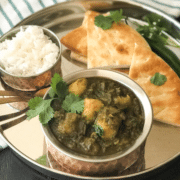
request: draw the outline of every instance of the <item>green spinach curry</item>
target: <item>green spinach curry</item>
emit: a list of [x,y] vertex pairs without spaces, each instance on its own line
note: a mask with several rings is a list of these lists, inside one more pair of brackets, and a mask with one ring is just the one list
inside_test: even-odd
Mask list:
[[67,147],[77,152],[88,155],[106,155],[115,153],[124,150],[133,144],[138,137],[141,133],[143,129],[144,121],[144,116],[141,104],[138,99],[131,90],[120,84],[116,82],[109,79],[99,78],[81,78],[70,84],[68,88],[70,93],[76,94],[84,100],[84,108],[82,113],[75,113],[67,112],[63,109],[59,103],[54,102],[52,106],[55,111],[53,120],[49,122],[51,130],[58,140]]

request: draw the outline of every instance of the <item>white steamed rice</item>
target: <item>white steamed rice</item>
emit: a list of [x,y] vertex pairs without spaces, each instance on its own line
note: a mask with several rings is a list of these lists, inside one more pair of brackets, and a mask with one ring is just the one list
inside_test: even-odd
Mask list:
[[0,43],[0,63],[4,68],[6,71],[12,74],[20,76],[29,76],[41,73],[49,68],[54,65],[57,60],[58,52],[59,54],[59,49],[57,45],[51,41],[49,37],[45,35],[44,36],[43,30],[36,26],[30,26],[25,30],[21,29],[12,40],[5,40],[4,42]]

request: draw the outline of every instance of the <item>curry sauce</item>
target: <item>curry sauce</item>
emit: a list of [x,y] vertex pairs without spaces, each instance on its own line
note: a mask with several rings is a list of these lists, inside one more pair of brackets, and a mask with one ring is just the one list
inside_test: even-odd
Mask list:
[[129,89],[123,85],[119,83],[109,79],[101,78],[81,78],[69,85],[69,91],[80,96],[80,97],[84,99],[84,109],[82,113],[72,113],[66,112],[58,103],[54,103],[53,107],[55,111],[54,118],[49,122],[51,130],[58,140],[64,145],[72,150],[83,154],[90,155],[104,155],[113,154],[117,152],[122,151],[126,149],[131,146],[142,132],[144,124],[144,115],[142,107],[140,102],[133,92]]

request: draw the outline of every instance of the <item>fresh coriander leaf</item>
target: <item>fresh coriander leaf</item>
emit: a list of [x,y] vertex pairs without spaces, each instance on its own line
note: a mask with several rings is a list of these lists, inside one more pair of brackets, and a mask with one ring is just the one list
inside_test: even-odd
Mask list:
[[31,99],[29,103],[30,110],[28,110],[26,114],[27,114],[27,118],[28,120],[33,118],[37,116],[38,115],[39,115],[39,119],[42,124],[46,124],[49,120],[50,121],[53,116],[54,112],[53,108],[51,107],[51,103],[53,99],[44,100],[36,97],[32,99]]
[[28,105],[30,109],[35,109],[43,100],[43,98],[41,97],[36,97],[32,98],[30,101],[29,99]]
[[167,42],[168,38],[166,34],[163,32],[167,32],[168,30],[166,25],[165,27],[163,22],[162,24],[162,19],[159,15],[153,14],[152,14],[145,16],[144,19],[148,24],[146,25],[138,25],[138,28],[136,29],[145,39],[149,39],[153,41],[157,42],[163,45],[165,45],[169,42]]
[[95,21],[94,22],[96,26],[102,28],[103,30],[110,29],[112,25],[113,21],[113,20],[110,16],[106,16],[100,15],[95,17]]
[[44,155],[42,156],[37,159],[36,158],[36,162],[42,165],[46,165],[47,163],[47,159],[46,155]]
[[118,23],[124,18],[126,17],[122,15],[123,11],[121,8],[120,10],[112,11],[110,11],[110,17],[112,18],[114,22]]
[[148,21],[148,24],[150,24],[154,25],[158,27],[163,27],[164,29],[164,31],[169,31],[171,27],[168,25],[166,21],[163,21],[163,17],[157,14],[151,13],[147,15],[143,18],[147,23]]
[[162,44],[166,44],[167,42],[168,37],[163,34],[164,28],[163,28],[149,24],[150,25],[139,25],[137,29],[136,29],[144,38],[148,38],[149,39],[157,42]]
[[96,124],[93,125],[94,131],[95,131],[97,135],[101,137],[103,135],[104,131],[102,127]]
[[76,98],[75,95],[70,93],[69,96],[68,94],[62,104],[62,108],[66,111],[68,112],[71,111],[71,107],[70,109],[71,104],[75,101]]
[[79,97],[78,95],[75,95],[71,93],[69,94],[68,94],[63,102],[62,107],[65,111],[75,113],[81,113],[83,111],[84,107],[84,100]]
[[27,112],[27,114],[26,112],[27,118],[28,120],[33,118],[37,116],[38,115],[39,115],[40,110],[39,109],[39,105],[40,107],[43,101],[43,98],[41,97],[34,97],[36,98],[32,98],[28,103],[29,108],[30,108]]
[[47,107],[45,107],[44,111],[42,111],[39,115],[39,120],[42,124],[46,124],[52,119],[54,115],[54,111],[52,107],[47,105]]
[[56,87],[59,82],[63,82],[63,79],[59,74],[55,73],[51,80],[51,86],[52,88],[55,92],[57,95],[57,88]]
[[62,81],[59,82],[59,84],[58,82],[56,86],[57,92],[58,97],[62,100],[64,100],[65,97],[68,93],[68,88],[66,82]]
[[51,86],[53,90],[57,93],[57,91],[56,87],[57,83],[58,83],[63,80],[62,79],[62,78],[59,74],[55,73],[51,80]]
[[49,94],[52,99],[55,95],[56,93],[60,99],[63,100],[67,94],[68,92],[68,88],[66,82],[63,81],[63,79],[59,74],[55,73],[54,76],[51,81],[51,85],[52,89],[49,93]]
[[54,90],[51,88],[50,89],[48,93],[50,97],[50,98],[54,98],[56,94]]
[[74,102],[71,106],[71,112],[74,113],[79,113],[83,112],[84,108],[84,100],[79,100],[81,101]]
[[[40,97],[36,97],[30,100],[28,104],[29,108],[30,108],[27,113],[27,119],[30,119],[35,117],[38,115],[39,115],[39,119],[42,124],[46,124],[52,119],[54,115],[54,111],[52,107],[51,108],[51,103],[54,99],[54,98],[58,96],[59,101],[63,101],[65,97],[68,93],[68,88],[66,82],[63,81],[62,77],[58,74],[56,73],[52,79],[51,82],[51,87],[52,87],[49,92],[49,95],[51,99],[44,100],[44,99]],[[80,111],[78,108],[77,111]]]
[[95,21],[94,22],[96,26],[102,28],[103,30],[110,29],[113,23],[114,22],[119,23],[121,20],[122,19],[126,17],[122,15],[123,11],[121,8],[120,10],[112,11],[110,11],[110,15],[109,16],[105,16],[101,15],[95,17]]
[[27,118],[27,120],[29,120],[39,115],[39,112],[35,110],[31,109],[26,112]]
[[156,74],[152,77],[151,78],[150,80],[152,84],[159,86],[163,85],[167,80],[166,76],[159,73],[154,73]]

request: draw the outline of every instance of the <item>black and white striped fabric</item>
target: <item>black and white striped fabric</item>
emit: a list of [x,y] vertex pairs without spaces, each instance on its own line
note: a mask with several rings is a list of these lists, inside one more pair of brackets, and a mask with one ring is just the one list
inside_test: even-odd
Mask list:
[[164,12],[165,13],[176,18],[178,18],[180,15],[180,0],[133,0],[131,1],[137,2],[143,4],[147,6],[149,6]]
[[[46,7],[62,2],[63,2],[68,0],[0,0],[0,36],[1,36],[8,31],[18,23],[25,18],[34,13]],[[180,15],[180,0],[126,0],[128,1],[132,1],[144,4],[155,8],[165,12],[166,13],[174,17],[179,17]]]
[[41,10],[46,7],[57,4],[57,3],[67,1],[65,0],[0,0],[0,36],[1,36],[12,28],[18,23],[25,18],[38,11]]

